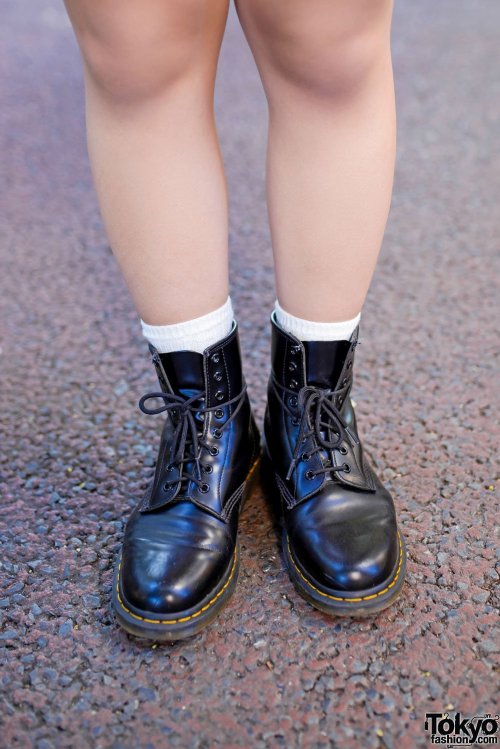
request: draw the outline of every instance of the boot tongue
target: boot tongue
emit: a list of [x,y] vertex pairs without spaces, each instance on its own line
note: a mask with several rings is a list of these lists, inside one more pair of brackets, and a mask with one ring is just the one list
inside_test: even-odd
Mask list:
[[310,385],[323,388],[336,389],[345,360],[351,345],[349,341],[344,340],[340,341],[304,341],[303,344],[305,352],[306,374],[306,383]]
[[189,351],[178,351],[165,354],[160,354],[160,359],[172,390],[176,394],[185,397],[190,397],[196,393],[205,391],[204,364],[203,355],[197,352]]

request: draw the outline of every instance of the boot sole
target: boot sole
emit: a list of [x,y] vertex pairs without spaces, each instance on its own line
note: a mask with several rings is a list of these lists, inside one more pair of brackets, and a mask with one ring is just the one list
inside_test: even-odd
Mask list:
[[322,612],[332,616],[353,617],[371,616],[392,605],[401,593],[406,573],[406,546],[403,538],[398,530],[399,555],[395,569],[386,581],[370,589],[351,592],[322,588],[318,582],[308,577],[294,558],[284,523],[281,507],[281,497],[269,456],[264,452],[261,467],[261,474],[265,491],[275,512],[279,506],[278,522],[282,529],[282,545],[284,561],[291,580],[299,594],[309,603]]
[[[237,540],[232,559],[222,579],[214,588],[196,607],[171,615],[159,616],[157,613],[139,610],[128,602],[122,592],[120,583],[121,555],[115,567],[112,595],[112,603],[116,618],[121,627],[132,635],[157,641],[171,642],[184,639],[195,635],[211,623],[228,602],[234,592],[238,576],[240,560],[239,544]],[[257,458],[248,474],[242,501],[240,502],[239,513],[255,487],[258,474],[257,468],[261,458]]]

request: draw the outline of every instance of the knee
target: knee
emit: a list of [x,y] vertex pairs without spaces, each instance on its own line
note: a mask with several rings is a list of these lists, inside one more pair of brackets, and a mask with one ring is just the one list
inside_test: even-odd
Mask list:
[[103,13],[97,21],[82,23],[76,29],[79,45],[81,49],[86,71],[92,82],[107,99],[122,103],[132,103],[150,98],[166,90],[192,71],[203,51],[203,31],[196,10],[208,0],[175,0],[167,5],[169,14],[163,13],[160,18],[152,16],[145,20],[138,12],[134,23],[134,8],[128,3],[123,4],[131,10],[121,13],[114,13],[109,18]]
[[281,17],[266,10],[254,22],[260,26],[259,34],[262,38],[262,47],[267,49],[265,54],[271,69],[271,78],[285,83],[310,95],[326,98],[348,96],[360,90],[382,58],[390,55],[390,23],[392,7],[392,0],[337,0],[334,4],[329,0],[291,0]]

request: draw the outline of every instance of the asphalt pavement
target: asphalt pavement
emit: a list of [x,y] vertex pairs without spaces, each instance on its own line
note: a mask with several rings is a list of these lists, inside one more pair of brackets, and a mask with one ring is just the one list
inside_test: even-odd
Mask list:
[[[0,747],[93,749],[326,747],[408,749],[431,746],[424,724],[427,711],[474,716],[497,712],[499,649],[495,522],[498,518],[498,408],[500,192],[500,5],[497,0],[397,0],[393,36],[399,119],[398,163],[393,203],[382,254],[364,312],[354,391],[361,433],[386,485],[393,491],[409,554],[408,579],[399,602],[376,618],[333,621],[300,600],[287,576],[268,509],[260,491],[247,504],[241,521],[242,570],[236,594],[215,624],[197,637],[168,646],[132,639],[116,626],[110,607],[112,565],[126,518],[152,474],[160,422],[140,414],[136,402],[156,381],[135,313],[106,241],[91,180],[85,146],[82,75],[76,44],[61,1],[2,0],[0,66],[0,346]],[[217,91],[217,117],[231,193],[231,291],[239,321],[250,395],[262,420],[269,363],[269,313],[275,297],[264,193],[266,107],[254,64],[232,11],[222,53]]]

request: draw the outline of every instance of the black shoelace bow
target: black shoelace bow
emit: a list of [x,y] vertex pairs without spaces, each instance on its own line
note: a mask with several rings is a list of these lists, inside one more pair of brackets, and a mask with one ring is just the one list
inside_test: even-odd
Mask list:
[[[287,406],[286,399],[281,397],[279,390],[289,393],[293,397],[297,398],[297,405],[300,415],[300,426],[290,465],[285,480],[289,480],[301,456],[307,460],[313,455],[324,450],[330,451],[335,449],[341,451],[341,446],[344,441],[348,440],[351,433],[334,402],[337,391],[306,386],[301,389],[298,394],[282,385],[273,377],[272,384],[286,411],[295,423],[297,419],[296,413]],[[350,467],[345,463],[340,466],[334,466],[331,461],[326,461],[320,469],[308,471],[311,477],[332,472],[350,472]],[[302,445],[311,435],[316,446],[305,455],[302,451]],[[327,438],[329,434],[333,435],[332,439]]]
[[[152,392],[145,395],[139,400],[139,407],[142,412],[148,415],[154,415],[165,412],[170,415],[174,424],[174,429],[169,454],[167,470],[175,466],[179,468],[179,477],[165,481],[165,487],[176,484],[180,481],[188,483],[192,480],[200,489],[204,484],[201,473],[201,451],[203,447],[210,452],[214,447],[201,436],[199,423],[197,424],[196,415],[203,420],[206,413],[238,403],[236,407],[227,420],[217,429],[219,437],[235,417],[243,404],[243,397],[246,391],[246,384],[242,391],[235,397],[223,403],[208,408],[205,404],[206,395],[204,391],[198,392],[187,398],[174,393],[162,392]],[[164,400],[163,405],[155,409],[148,408],[145,404],[146,400],[157,398]],[[186,463],[194,463],[195,473],[190,473],[186,468]]]

